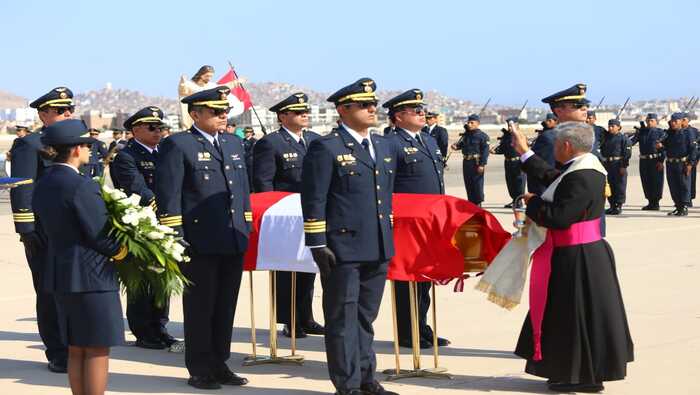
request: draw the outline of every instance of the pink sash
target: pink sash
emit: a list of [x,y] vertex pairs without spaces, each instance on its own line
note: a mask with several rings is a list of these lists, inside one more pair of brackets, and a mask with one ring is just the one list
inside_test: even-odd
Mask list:
[[533,332],[534,349],[533,360],[538,361],[542,360],[541,342],[542,330],[542,323],[547,300],[548,286],[551,269],[551,260],[554,248],[586,244],[601,240],[600,225],[600,217],[598,219],[576,223],[564,230],[548,229],[544,243],[536,249],[532,257],[530,288],[530,316]]

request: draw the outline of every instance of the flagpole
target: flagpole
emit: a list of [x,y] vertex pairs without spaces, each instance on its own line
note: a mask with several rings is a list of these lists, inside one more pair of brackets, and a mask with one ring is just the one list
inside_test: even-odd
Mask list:
[[[251,108],[260,125],[262,133],[266,136],[266,130],[264,126],[261,121],[261,120],[256,111],[254,105],[252,105],[252,99],[251,102]],[[229,60],[228,63],[233,73],[236,80],[238,80],[239,79],[237,74],[231,62]],[[248,92],[247,91],[243,85],[243,83],[239,81],[238,83],[244,91]]]

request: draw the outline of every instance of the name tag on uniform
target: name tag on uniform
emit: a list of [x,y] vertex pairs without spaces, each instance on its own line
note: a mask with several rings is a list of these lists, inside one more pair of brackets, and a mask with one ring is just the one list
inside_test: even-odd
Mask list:
[[418,152],[418,149],[414,147],[404,147],[404,150],[406,154],[414,154]]
[[288,161],[295,160],[298,158],[298,153],[296,152],[291,152],[289,153],[285,153],[282,155],[284,159]]
[[155,165],[153,162],[149,161],[144,161],[140,162],[140,164],[141,167],[146,170],[151,170],[155,169]]
[[208,152],[198,152],[198,161],[210,161],[211,159],[211,154]]

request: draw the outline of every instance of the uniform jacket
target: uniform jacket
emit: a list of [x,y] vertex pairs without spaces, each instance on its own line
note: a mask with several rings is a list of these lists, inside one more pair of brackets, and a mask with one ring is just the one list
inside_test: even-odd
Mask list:
[[457,143],[457,149],[460,149],[463,155],[473,155],[477,154],[480,156],[478,160],[479,166],[486,166],[488,161],[489,149],[489,141],[490,139],[487,134],[478,129],[473,131],[465,131],[461,139]]
[[664,140],[666,136],[664,130],[657,128],[651,128],[645,127],[639,129],[630,139],[632,145],[639,144],[639,149],[640,155],[647,155],[660,154],[656,161],[663,162],[665,158],[665,154],[663,150],[657,150],[656,143]]
[[624,133],[620,132],[616,134],[606,133],[601,145],[600,151],[604,161],[608,158],[619,157],[621,161],[622,167],[628,167],[631,156],[631,144],[627,136]]
[[63,165],[53,165],[36,184],[33,202],[37,215],[41,218],[40,226],[47,239],[48,250],[44,270],[44,286],[46,291],[59,293],[103,291],[114,291],[118,289],[114,265],[110,257],[116,255],[120,247],[119,243],[108,235],[108,216],[98,183],[77,173],[74,169]]
[[384,137],[374,134],[370,135],[375,152],[376,165],[366,150],[342,126],[325,136],[319,138],[311,144],[304,160],[301,199],[304,221],[306,245],[311,247],[326,245],[333,251],[340,262],[387,261],[394,255],[392,228],[392,196],[396,156],[391,143]]
[[446,157],[449,143],[449,138],[447,130],[443,127],[436,124],[431,131],[428,126],[423,127],[423,132],[427,133],[434,138],[440,150],[442,157]]
[[662,145],[667,157],[670,158],[687,158],[688,163],[694,164],[697,156],[697,142],[693,140],[693,136],[684,129],[676,130],[667,129],[666,134],[666,138],[662,141]]
[[[43,134],[40,130],[24,137],[15,140],[16,143],[11,151],[12,164],[11,169],[11,177],[30,178],[36,181],[42,177],[51,163],[41,158],[38,152],[43,148],[40,139]],[[11,189],[10,194],[13,217],[16,233],[27,233],[35,230],[35,215],[32,205],[32,197],[35,186],[34,184],[28,184]]]
[[554,152],[554,134],[552,129],[545,129],[540,131],[534,141],[531,148],[537,155],[551,166],[555,166]]
[[245,152],[240,138],[222,133],[217,134],[221,153],[193,126],[188,132],[174,134],[166,139],[160,144],[155,176],[155,191],[159,219],[162,224],[173,227],[183,234],[185,239],[191,246],[195,254],[241,254],[246,251],[252,216],[250,204],[250,195],[245,162]]
[[428,133],[421,132],[420,137],[426,146],[421,145],[403,129],[397,128],[397,132],[386,138],[394,145],[394,151],[396,152],[394,193],[403,193],[445,194],[443,175],[443,159],[436,142]]
[[495,148],[493,153],[504,155],[507,159],[515,158],[519,158],[520,156],[512,146],[512,134],[507,131],[502,131],[503,135],[498,138],[499,142]]
[[[301,192],[302,172],[302,165],[307,149],[299,143],[284,129],[280,129],[261,138],[255,145],[253,152],[253,184],[256,192],[278,191]],[[307,147],[320,136],[312,131],[303,131],[302,136]]]
[[143,206],[153,203],[155,198],[155,174],[157,155],[155,151],[151,153],[142,145],[134,139],[130,139],[124,148],[119,151],[114,160],[110,165],[110,174],[115,187],[121,189],[128,195],[135,193],[142,197],[140,203]]

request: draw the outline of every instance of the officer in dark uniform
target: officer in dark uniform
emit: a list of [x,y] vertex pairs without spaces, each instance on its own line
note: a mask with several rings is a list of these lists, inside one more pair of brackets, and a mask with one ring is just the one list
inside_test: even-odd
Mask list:
[[6,160],[11,162],[11,154],[12,150],[16,147],[21,138],[26,137],[29,133],[30,135],[31,131],[27,126],[17,125],[15,127],[15,133],[16,137],[13,141],[10,149],[6,154]]
[[[382,106],[387,109],[392,122],[396,127],[396,132],[389,136],[388,140],[392,143],[397,154],[394,193],[444,194],[444,163],[441,151],[435,140],[429,133],[420,130],[425,123],[424,95],[420,89],[411,89],[385,102]],[[395,281],[396,293],[396,309],[399,344],[404,347],[412,347],[412,340],[408,281]],[[433,331],[427,323],[427,314],[430,304],[430,282],[418,282],[418,303],[419,343],[421,348],[430,348],[433,344]],[[450,343],[447,339],[439,338],[437,343],[443,347]]]
[[[127,195],[136,194],[141,197],[140,205],[145,206],[149,205],[155,209],[155,175],[157,159],[157,147],[162,138],[161,131],[163,116],[163,111],[155,106],[149,106],[138,111],[124,122],[124,127],[133,132],[134,136],[117,154],[110,167],[110,173],[113,177],[114,186],[124,191]],[[163,349],[175,343],[176,339],[169,335],[166,326],[169,321],[169,304],[159,307],[155,305],[154,295],[143,292],[136,295],[127,295],[127,317],[130,330],[136,338],[135,346],[150,349]]]
[[[536,154],[551,166],[555,166],[554,151],[554,135],[553,130],[556,126],[558,122],[556,115],[552,113],[548,113],[542,125],[544,129],[536,130],[537,136],[532,143],[531,148]],[[527,186],[528,192],[540,195],[544,192],[545,188],[544,184],[537,180],[531,177],[527,177]]]
[[[691,137],[696,143],[696,144],[700,144],[700,131],[696,128],[690,125],[690,116],[688,112],[683,112],[683,118],[681,123],[681,127],[688,131]],[[697,163],[700,158],[696,157],[693,161],[694,164],[691,170],[691,201],[689,207],[694,207],[692,202],[696,197],[697,171]]]
[[[512,136],[510,124],[506,128],[501,129],[503,135],[498,138],[499,144],[492,149],[492,153],[504,155],[504,163],[505,177],[508,191],[511,201],[503,207],[505,208],[512,208],[514,199],[524,194],[526,178],[521,169],[520,157],[512,146]],[[506,120],[507,124],[513,123],[518,124],[518,117],[511,117]]]
[[36,184],[33,205],[40,220],[38,224],[47,240],[43,287],[55,295],[61,315],[63,341],[69,345],[69,380],[73,394],[103,394],[107,385],[109,354],[109,347],[124,344],[124,325],[115,266],[128,255],[127,248],[109,234],[109,216],[100,192],[100,184],[79,174],[78,168],[89,161],[90,146],[97,141],[89,137],[84,123],[79,120],[67,119],[52,124],[44,130],[41,141],[46,147],[41,154],[53,162]]
[[89,134],[96,142],[91,146],[89,162],[86,165],[82,166],[80,170],[83,175],[90,177],[101,177],[104,172],[104,159],[108,153],[108,149],[106,144],[98,139],[100,132],[94,128],[89,128]]
[[116,128],[113,131],[113,141],[111,142],[110,143],[108,147],[108,151],[113,152],[115,151],[113,151],[117,145],[125,145],[126,141],[124,137],[124,131],[120,129]]
[[600,126],[596,125],[597,116],[595,111],[589,110],[587,113],[586,123],[593,127],[594,133],[594,141],[593,146],[591,152],[599,158],[599,160],[603,160],[600,152],[600,148],[602,141],[603,137],[606,135],[607,131],[606,129]]
[[251,191],[254,191],[253,182],[253,159],[254,147],[257,141],[257,140],[254,136],[254,129],[248,125],[244,130],[243,146],[246,153],[246,165],[248,172],[249,187]]
[[182,99],[194,123],[188,132],[178,133],[164,140],[159,147],[155,191],[160,224],[175,228],[187,243],[190,262],[182,266],[182,271],[192,283],[183,294],[184,327],[186,347],[185,354],[186,366],[191,376],[188,382],[193,387],[203,389],[218,389],[223,385],[243,385],[248,381],[236,375],[227,368],[226,361],[230,355],[232,327],[243,268],[243,257],[247,248],[252,219],[244,149],[240,138],[224,133],[229,105],[227,97],[231,89],[222,86],[192,94]]
[[666,132],[666,138],[656,147],[664,149],[666,156],[666,175],[668,182],[670,192],[676,209],[667,215],[682,216],[687,216],[691,198],[691,173],[697,153],[697,142],[693,140],[692,135],[682,128],[683,113],[673,113],[669,122],[669,128]]
[[[54,295],[45,291],[42,286],[46,254],[46,239],[39,226],[40,218],[36,218],[32,208],[32,200],[34,183],[13,188],[10,192],[10,197],[15,229],[24,245],[36,294],[37,322],[40,336],[46,348],[46,356],[49,362],[48,367],[51,372],[65,373],[67,368],[67,347],[60,335],[60,323],[62,319],[60,313],[57,309]],[[42,129],[18,140],[11,152],[12,161],[11,176],[39,180],[51,163],[40,157],[39,153],[44,148],[40,140],[43,135],[43,129],[61,120],[69,119],[74,111],[73,95],[70,89],[63,87],[57,87],[30,103],[30,107],[38,110],[38,115],[43,125]]]
[[395,155],[389,142],[384,137],[369,133],[368,128],[376,124],[376,85],[370,78],[363,78],[333,93],[327,100],[335,104],[342,123],[339,127],[311,144],[304,160],[301,199],[304,221],[305,240],[322,275],[324,316],[326,325],[325,342],[330,379],[340,395],[384,394],[389,395],[375,379],[376,357],[372,347],[373,337],[373,323],[377,316],[386,280],[388,263],[394,254],[391,211]]
[[657,144],[665,139],[665,133],[662,129],[658,128],[658,118],[656,113],[649,113],[646,118],[646,122],[641,122],[640,126],[632,137],[631,140],[632,145],[639,144],[639,168],[641,181],[645,197],[649,203],[641,209],[657,211],[660,209],[659,203],[662,197],[664,181],[664,169],[665,151],[657,149]]
[[383,130],[383,135],[386,136],[390,135],[395,132],[396,129],[394,124],[390,122],[387,127],[386,126]]
[[466,124],[464,125],[465,131],[457,142],[451,146],[453,150],[461,150],[463,157],[463,177],[468,198],[469,201],[480,206],[484,199],[484,175],[489,153],[489,139],[488,135],[479,129],[480,121],[480,115],[473,114],[468,117]]
[[608,132],[602,142],[600,149],[603,160],[603,164],[607,172],[607,180],[612,192],[608,200],[610,207],[604,212],[609,215],[619,215],[622,211],[622,207],[626,200],[627,174],[627,169],[631,155],[631,144],[627,136],[621,132],[621,127],[619,119],[610,119],[608,122]]
[[[309,144],[320,136],[314,132],[306,129],[309,125],[309,114],[310,108],[307,95],[298,91],[271,107],[270,111],[276,113],[281,126],[278,131],[268,134],[259,140],[254,147],[253,185],[256,192],[281,191],[300,193],[302,189],[302,165]],[[279,271],[277,275],[276,297],[277,301],[277,322],[284,324],[283,336],[291,337],[291,303],[295,303],[297,315],[295,337],[303,338],[310,334],[324,334],[324,328],[314,320],[312,310],[315,273],[296,273],[297,284],[295,300],[291,300],[291,272]]]
[[434,112],[427,112],[425,117],[426,121],[426,125],[422,131],[427,133],[434,138],[437,143],[441,153],[442,157],[445,158],[447,154],[449,143],[449,138],[447,130],[443,127],[437,124],[438,120],[438,114]]
[[164,139],[168,137],[172,134],[171,127],[168,125],[164,123],[161,127],[161,139]]

